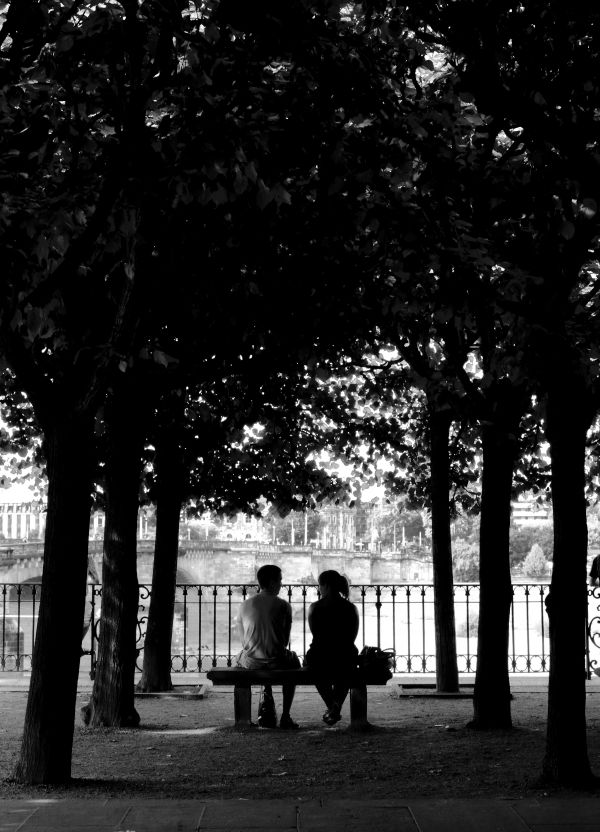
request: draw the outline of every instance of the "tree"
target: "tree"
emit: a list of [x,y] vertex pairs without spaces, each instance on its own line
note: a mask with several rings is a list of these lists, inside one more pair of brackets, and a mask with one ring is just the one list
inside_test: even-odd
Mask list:
[[525,575],[537,578],[544,577],[547,573],[547,562],[544,556],[543,550],[539,544],[534,543],[531,548],[523,563],[523,571]]
[[134,705],[134,676],[137,656],[136,643],[139,592],[137,574],[137,527],[140,499],[142,455],[153,403],[145,387],[146,380],[129,372],[117,376],[107,399],[104,411],[106,435],[106,455],[104,465],[105,520],[102,577],[102,599],[97,661],[91,698],[84,712],[84,721],[93,727],[136,727],[139,723],[139,716]]
[[177,566],[179,549],[179,527],[186,482],[184,463],[184,443],[182,432],[186,402],[185,392],[181,390],[167,394],[161,403],[156,433],[155,471],[156,475],[154,491],[157,521],[150,602],[144,649],[142,676],[136,688],[143,692],[171,690],[171,648],[176,589]]
[[544,552],[551,548],[553,541],[553,532],[551,527],[529,527],[515,528],[511,528],[510,547],[511,568],[523,566],[526,559],[533,547],[538,546]]
[[[164,269],[184,279],[171,281],[167,335],[192,387],[198,386],[201,407],[210,409],[217,385],[227,384],[228,404],[237,416],[255,411],[280,434],[270,435],[267,451],[251,444],[234,454],[235,466],[222,465],[217,447],[200,439],[200,463],[190,485],[200,509],[226,510],[265,496],[279,505],[305,507],[310,487],[324,491],[329,478],[297,457],[305,444],[290,416],[301,424],[316,378],[324,376],[326,358],[334,362],[341,348],[354,349],[359,342],[360,298],[365,267],[373,260],[372,216],[378,212],[375,184],[388,181],[389,152],[404,158],[403,151],[389,142],[373,143],[371,126],[383,108],[394,109],[396,99],[389,81],[389,67],[398,57],[380,49],[374,56],[375,37],[368,13],[348,19],[335,12],[335,4],[295,3],[286,9],[248,16],[235,3],[222,3],[213,14],[206,8],[205,31],[211,46],[205,54],[194,40],[181,78],[184,83],[172,93],[168,130],[158,132],[164,156],[176,160],[182,177],[174,180],[170,168],[165,176],[165,204],[169,206],[155,247]],[[356,324],[352,330],[348,316],[338,316],[341,298]],[[258,396],[260,406],[248,405],[249,391]],[[290,500],[289,481],[300,495]],[[210,91],[199,79],[210,77]],[[283,437],[295,439],[286,449]],[[259,462],[259,471],[247,474]]]
[[[2,256],[8,272],[1,299],[0,346],[18,387],[27,394],[42,434],[49,481],[42,594],[22,747],[14,775],[18,781],[33,783],[65,782],[70,778],[72,741],[86,584],[89,517],[95,469],[95,419],[109,381],[130,342],[138,292],[132,244],[146,190],[139,176],[154,155],[144,117],[150,91],[140,82],[143,37],[135,3],[119,6],[75,3],[68,8],[61,3],[33,7],[11,2],[2,23],[0,63],[0,107],[4,122],[0,176],[8,192],[1,212]],[[155,77],[156,42],[149,31],[148,77]]]
[[591,96],[598,85],[596,13],[555,3],[532,3],[522,6],[460,2],[427,9],[420,3],[410,4],[421,20],[426,35],[436,30],[455,55],[461,91],[473,97],[483,120],[481,141],[492,146],[504,145],[522,173],[512,179],[511,191],[504,190],[501,200],[487,205],[496,222],[487,226],[497,246],[496,262],[504,269],[502,306],[507,313],[516,314],[521,333],[526,336],[528,372],[543,403],[546,434],[550,446],[554,527],[554,553],[550,612],[551,656],[547,745],[543,776],[553,782],[587,786],[593,781],[586,748],[584,675],[577,670],[581,663],[576,649],[585,613],[585,569],[587,542],[584,489],[585,435],[597,412],[597,382],[593,358],[597,353],[597,340],[592,322],[596,313],[596,269],[591,258],[598,236],[598,132]]

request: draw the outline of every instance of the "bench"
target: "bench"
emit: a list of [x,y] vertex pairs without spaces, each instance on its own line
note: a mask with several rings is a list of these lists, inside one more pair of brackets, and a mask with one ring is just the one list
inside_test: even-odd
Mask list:
[[[207,672],[207,677],[215,685],[226,685],[234,687],[234,711],[235,727],[239,729],[250,728],[253,724],[251,718],[251,686],[269,684],[276,686],[287,683],[315,686],[316,682],[320,681],[320,677],[308,668],[303,668],[280,670],[251,670],[235,667],[213,668]],[[350,729],[356,731],[366,731],[372,727],[367,718],[367,684],[382,684],[382,682],[370,681],[357,671],[349,681],[350,687]]]

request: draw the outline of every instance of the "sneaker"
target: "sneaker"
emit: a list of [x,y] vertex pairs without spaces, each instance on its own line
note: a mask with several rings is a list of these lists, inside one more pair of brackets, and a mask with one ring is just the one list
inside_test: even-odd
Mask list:
[[329,708],[323,715],[322,719],[327,725],[332,726],[341,720],[341,713],[339,708]]
[[280,729],[289,730],[295,730],[299,729],[299,724],[297,723],[289,716],[282,716],[279,725]]

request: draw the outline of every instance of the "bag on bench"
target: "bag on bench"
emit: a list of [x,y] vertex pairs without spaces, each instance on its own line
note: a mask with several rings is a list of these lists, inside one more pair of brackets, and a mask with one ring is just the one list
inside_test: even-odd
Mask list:
[[393,650],[384,650],[378,647],[368,646],[364,646],[358,657],[358,666],[368,683],[375,684],[385,684],[393,675],[392,670],[394,662],[395,654]]

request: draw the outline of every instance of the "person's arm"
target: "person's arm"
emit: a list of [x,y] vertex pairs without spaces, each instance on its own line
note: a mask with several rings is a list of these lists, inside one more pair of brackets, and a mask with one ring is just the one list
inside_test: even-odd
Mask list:
[[314,607],[315,605],[313,601],[309,606],[307,618],[308,625],[311,633],[314,635],[314,631],[313,627],[314,623]]
[[244,645],[244,630],[242,614],[242,605],[240,605],[236,619],[235,624],[239,639],[242,646]]
[[292,610],[291,606],[288,602],[284,602],[285,604],[285,609],[283,623],[283,640],[284,646],[288,645],[290,641],[292,621]]
[[356,605],[351,604],[353,612],[353,641],[355,641],[359,631],[359,614]]

